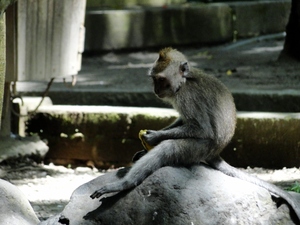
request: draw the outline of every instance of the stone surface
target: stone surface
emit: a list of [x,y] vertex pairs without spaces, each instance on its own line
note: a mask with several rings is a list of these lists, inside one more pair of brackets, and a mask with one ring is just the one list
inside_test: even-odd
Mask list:
[[[299,76],[300,65],[286,65],[278,63],[277,59],[284,44],[283,35],[280,40],[274,39],[277,35],[272,38],[261,37],[243,40],[230,44],[208,47],[191,46],[188,48],[178,47],[195,67],[202,69],[207,73],[217,77],[232,91],[238,111],[300,112],[300,87]],[[168,107],[153,94],[153,88],[147,72],[159,55],[156,50],[148,50],[124,52],[111,52],[89,57],[87,56],[83,58],[82,70],[77,77],[77,85],[71,88],[66,88],[63,82],[58,80],[52,84],[51,90],[48,94],[54,104],[67,105],[103,105],[149,107]],[[24,96],[41,96],[47,87],[47,83],[41,82],[18,82],[17,91]]]
[[290,0],[281,0],[277,1],[243,2],[233,2],[229,3],[235,17],[234,24],[234,28],[237,33],[237,38],[243,38],[273,33],[282,32],[284,31],[289,17],[291,2]]
[[118,167],[123,166],[131,162],[131,158],[135,152],[141,150],[142,146],[138,138],[138,133],[140,129],[158,129],[169,124],[176,119],[178,114],[173,110],[169,109],[147,108],[125,107],[93,106],[55,106],[49,106],[41,107],[38,115],[29,121],[28,126],[30,132],[37,133],[43,138],[48,140],[50,149],[47,158],[54,162],[58,159],[69,159],[85,161],[93,160],[96,166],[106,167],[107,168],[113,165]]
[[[134,153],[143,148],[138,137],[138,132],[142,129],[150,129],[157,130],[166,126],[176,119],[178,115],[175,110],[159,108],[118,107],[100,106],[70,106],[54,105],[52,106],[44,106],[39,109],[40,114],[30,120],[28,126],[30,132],[37,133],[43,138],[48,140],[50,149],[47,158],[58,163],[63,163],[55,160],[66,160],[65,164],[71,163],[68,160],[94,161],[96,166],[104,168],[124,166],[129,164]],[[251,166],[255,167],[276,168],[300,166],[298,158],[300,152],[298,131],[300,130],[300,113],[274,113],[252,112],[238,112],[236,131],[232,141],[227,148],[223,151],[222,156],[231,164],[237,167],[244,167]]]
[[284,113],[276,112],[278,113],[256,112],[239,112],[238,114],[237,125],[234,136],[230,144],[229,144],[221,155],[229,162],[236,167],[258,166],[266,168],[278,168],[300,166],[299,158],[300,150],[299,140],[300,120],[300,113]]
[[136,224],[143,225],[172,224],[176,225],[189,224],[215,225],[224,224],[295,224],[291,218],[289,208],[283,203],[276,204],[273,200],[277,201],[266,190],[252,184],[227,176],[220,172],[212,169],[203,165],[186,168],[163,167],[150,176],[141,184],[135,188],[98,201],[90,199],[90,194],[103,185],[118,179],[113,172],[99,177],[81,186],[75,190],[69,203],[61,213],[40,223],[40,225],[70,224],[75,225],[105,224],[107,225],[112,224],[116,225],[121,224],[132,225]]
[[26,138],[18,137],[1,137],[0,140],[0,162],[4,161],[5,160],[12,159],[20,157],[34,157],[37,161],[41,161],[45,156],[49,149],[49,148],[44,141],[40,140],[41,139],[37,136],[33,136],[29,137],[24,137]]
[[13,110],[17,113],[12,113],[11,118],[12,116],[11,122],[12,120],[11,129],[11,133],[21,135],[19,136],[25,137],[26,135],[26,122],[30,116],[32,114],[36,111],[38,107],[48,105],[53,105],[51,99],[48,97],[19,97],[21,98],[17,98],[13,99],[13,104],[12,106]]
[[39,223],[39,221],[28,201],[26,197],[18,188],[6,181],[0,179],[0,225],[10,225],[14,224],[31,225],[35,225]]
[[[284,32],[290,12],[291,0],[279,0],[277,1],[263,1],[218,3],[202,4],[189,3],[178,6],[170,4],[170,2],[163,7],[134,7],[127,9],[109,10],[102,6],[102,8],[88,8],[85,23],[86,29],[86,34],[85,51],[90,52],[95,52],[118,49],[147,48],[174,45],[209,44],[224,42],[265,34],[270,34],[280,32]],[[155,1],[151,2],[155,5]]]
[[119,1],[121,0],[87,0],[87,7],[90,8],[107,8],[118,9],[126,7],[133,7],[138,5],[139,6],[163,6],[171,4],[181,4],[186,2],[186,0],[125,0]]
[[88,10],[86,16],[85,24],[86,28],[86,34],[85,51],[90,52],[94,52],[106,50],[141,48],[174,45],[191,44],[218,43],[232,40],[232,33],[231,8],[225,4],[198,4],[191,6],[183,7],[173,6],[162,8],[125,9],[123,10]]

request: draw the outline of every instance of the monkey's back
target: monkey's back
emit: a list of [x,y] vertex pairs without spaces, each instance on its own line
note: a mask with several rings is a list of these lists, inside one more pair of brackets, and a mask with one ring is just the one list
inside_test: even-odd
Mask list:
[[207,138],[212,139],[216,153],[218,155],[229,142],[234,134],[236,123],[236,109],[232,95],[225,85],[221,81],[214,77],[206,74],[200,70],[191,67],[190,75],[187,79],[186,84],[182,86],[182,90],[177,93],[175,101],[173,105],[178,111],[184,120],[193,121],[205,132],[207,132]]

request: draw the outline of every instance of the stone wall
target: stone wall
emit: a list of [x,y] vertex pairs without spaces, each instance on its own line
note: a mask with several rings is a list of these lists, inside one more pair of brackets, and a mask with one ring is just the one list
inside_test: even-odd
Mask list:
[[278,1],[234,2],[203,4],[205,3],[188,3],[181,5],[168,5],[161,7],[135,7],[116,10],[111,10],[95,8],[88,8],[85,21],[86,33],[85,52],[95,52],[119,49],[130,49],[182,45],[194,45],[215,44],[229,42],[238,39],[273,33],[284,32],[289,16],[291,4],[291,0],[280,0]]
[[[61,106],[56,105],[40,107],[38,114],[28,122],[28,132],[38,133],[43,138],[48,139],[49,143],[49,152],[47,156],[48,160],[64,164],[92,161],[98,166],[103,168],[125,166],[130,164],[132,155],[143,148],[138,137],[138,132],[142,129],[150,129],[157,130],[166,126],[176,119],[179,114],[172,109],[152,108],[120,107],[102,106]],[[238,115],[236,131],[232,141],[222,154],[226,161],[235,166],[242,167],[252,166],[257,167],[276,168],[300,166],[299,159],[300,149],[298,132],[300,129],[300,113],[279,113],[239,112]]]

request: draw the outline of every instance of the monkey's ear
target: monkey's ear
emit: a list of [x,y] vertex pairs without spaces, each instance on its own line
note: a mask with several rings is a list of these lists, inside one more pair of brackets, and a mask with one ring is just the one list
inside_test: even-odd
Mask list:
[[183,77],[187,77],[189,73],[190,69],[189,70],[189,66],[187,62],[181,62],[180,65],[180,69],[179,67],[180,73],[182,76]]

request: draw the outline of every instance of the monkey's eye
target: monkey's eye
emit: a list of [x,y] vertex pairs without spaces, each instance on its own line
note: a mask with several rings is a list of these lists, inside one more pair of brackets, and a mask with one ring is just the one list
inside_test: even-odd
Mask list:
[[166,78],[164,76],[158,75],[154,75],[152,76],[151,76],[155,84],[156,83],[162,83],[166,81]]

